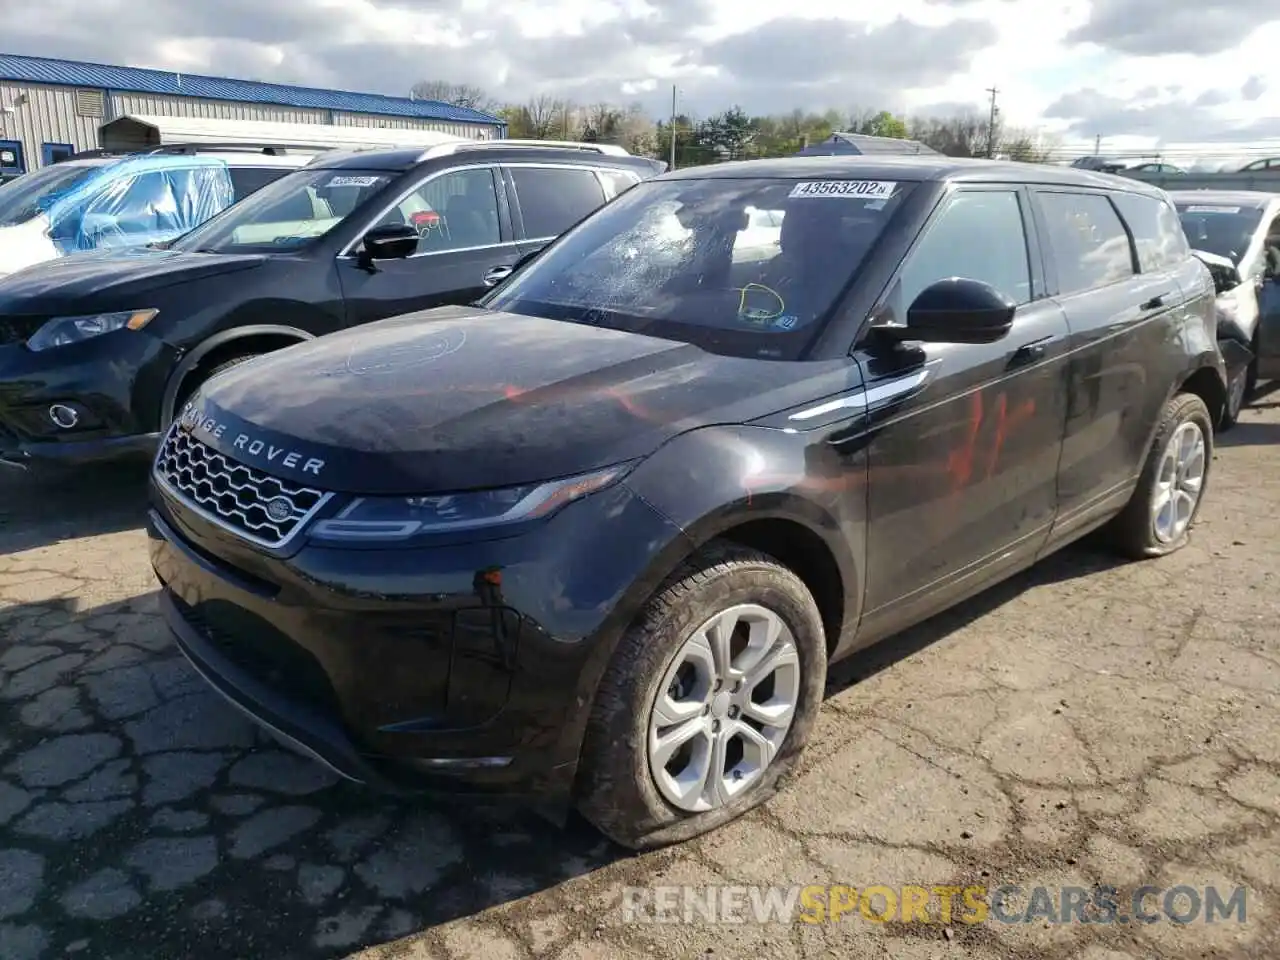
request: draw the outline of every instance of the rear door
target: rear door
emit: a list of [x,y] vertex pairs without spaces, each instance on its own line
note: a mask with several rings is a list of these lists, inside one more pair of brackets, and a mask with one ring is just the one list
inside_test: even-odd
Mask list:
[[449,168],[431,174],[404,192],[360,232],[360,236],[374,226],[409,225],[419,232],[418,250],[406,259],[378,261],[373,272],[363,269],[357,258],[358,244],[339,259],[339,271],[346,302],[348,322],[356,324],[438,306],[471,303],[487,290],[485,278],[495,270],[509,269],[519,257],[499,170],[494,165],[480,164]]
[[1045,187],[1033,191],[1046,252],[1046,272],[1053,292],[1065,311],[1071,331],[1066,430],[1058,481],[1060,508],[1054,536],[1069,534],[1126,501],[1144,462],[1153,425],[1177,372],[1161,369],[1160,357],[1169,355],[1165,339],[1176,335],[1185,300],[1177,277],[1180,263],[1195,268],[1187,257],[1165,256],[1159,240],[1144,240],[1145,271],[1139,261],[1139,251],[1115,203],[1130,205],[1135,224],[1139,223],[1139,209],[1127,194],[1117,200],[1107,192]]

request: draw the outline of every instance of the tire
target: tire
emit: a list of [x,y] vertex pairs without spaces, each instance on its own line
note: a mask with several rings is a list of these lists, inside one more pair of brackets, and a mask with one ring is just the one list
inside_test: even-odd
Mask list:
[[1237,375],[1228,386],[1225,408],[1218,428],[1218,432],[1226,432],[1238,423],[1240,415],[1247,403],[1247,399],[1250,394],[1248,368]]
[[[198,390],[202,386],[214,377],[222,373],[257,357],[259,354],[248,353],[233,356],[219,362],[206,373],[201,374],[198,367],[189,374],[175,397],[174,407],[170,414],[169,423],[181,413],[186,404]],[[162,426],[168,427],[168,422]]]
[[[765,553],[715,541],[684,563],[660,588],[618,646],[598,688],[585,735],[577,782],[577,805],[583,816],[613,841],[632,849],[650,849],[696,837],[732,820],[773,796],[794,772],[823,700],[827,665],[826,637],[817,605],[800,578]],[[691,664],[692,636],[711,619],[734,609],[747,618],[763,614],[775,616],[791,634],[795,656],[774,677],[769,703],[779,698],[795,703],[789,727],[758,727],[775,738],[775,753],[759,772],[748,770],[742,792],[701,810],[672,803],[668,778],[659,783],[650,763],[650,724],[658,696],[675,690],[680,679],[671,680],[668,672]],[[724,713],[729,695],[752,700],[751,692],[726,694],[727,688],[717,696],[690,694],[686,704],[705,703],[701,716],[686,722],[701,723],[702,733],[689,739],[704,746],[721,738],[707,732],[718,715],[725,730],[742,729],[731,707]],[[759,654],[748,649],[732,657],[736,666]],[[736,735],[724,740],[735,754],[745,741]],[[746,753],[732,770],[737,774],[750,766]],[[680,763],[678,750],[669,763]],[[717,781],[735,783],[735,776]],[[778,641],[786,646],[786,633]]]
[[[1162,556],[1173,552],[1185,545],[1203,502],[1212,466],[1214,443],[1212,422],[1207,406],[1199,397],[1188,393],[1177,394],[1165,405],[1142,474],[1128,504],[1111,523],[1113,545],[1124,555],[1134,559],[1141,559]],[[1191,423],[1199,429],[1203,447],[1203,462],[1198,494],[1185,522],[1172,536],[1161,536],[1157,529],[1156,518],[1153,511],[1153,500],[1161,480],[1161,470],[1171,441],[1180,429]]]

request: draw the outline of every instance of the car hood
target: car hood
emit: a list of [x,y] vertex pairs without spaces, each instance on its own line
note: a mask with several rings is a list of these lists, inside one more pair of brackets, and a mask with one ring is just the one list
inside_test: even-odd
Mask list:
[[217,275],[260,266],[267,258],[261,255],[218,255],[155,249],[145,247],[78,253],[32,266],[0,280],[0,312],[31,313],[51,312],[86,298],[105,297],[116,299]]
[[300,480],[328,490],[372,494],[426,494],[511,485],[564,477],[645,456],[674,435],[710,423],[737,423],[811,399],[810,375],[826,364],[741,359],[714,355],[689,344],[585,325],[463,307],[448,307],[378,322],[311,341],[241,365],[210,383],[184,417],[200,438],[232,458],[286,479]]

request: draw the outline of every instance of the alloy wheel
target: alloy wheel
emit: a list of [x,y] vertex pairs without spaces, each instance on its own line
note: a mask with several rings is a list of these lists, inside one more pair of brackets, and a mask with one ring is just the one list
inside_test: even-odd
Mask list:
[[1200,425],[1192,421],[1185,421],[1176,429],[1166,445],[1161,457],[1151,500],[1151,519],[1155,536],[1161,543],[1171,543],[1179,539],[1186,531],[1195,513],[1203,491],[1207,462],[1207,445]]
[[688,812],[700,812],[724,806],[759,781],[781,747],[795,715],[800,695],[801,664],[794,635],[776,613],[755,603],[730,607],[707,620],[684,640],[665,673],[650,716],[647,752],[651,774],[661,795],[675,807]]

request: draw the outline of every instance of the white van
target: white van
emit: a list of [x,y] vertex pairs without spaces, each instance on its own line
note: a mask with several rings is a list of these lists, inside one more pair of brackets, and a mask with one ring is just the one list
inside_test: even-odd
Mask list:
[[27,173],[0,186],[0,277],[40,262],[80,252],[108,247],[140,246],[170,240],[188,231],[259,188],[308,163],[313,153],[288,154],[275,149],[214,149],[170,147],[146,153],[121,156],[83,156]]

